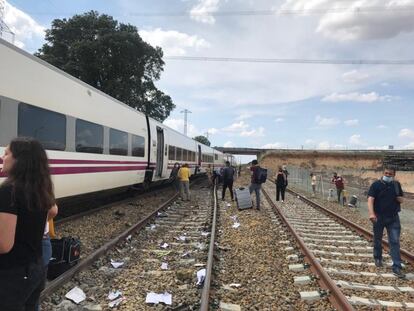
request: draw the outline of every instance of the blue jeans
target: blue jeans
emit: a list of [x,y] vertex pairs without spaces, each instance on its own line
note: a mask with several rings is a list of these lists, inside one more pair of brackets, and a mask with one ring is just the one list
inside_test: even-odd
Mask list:
[[261,184],[253,183],[251,183],[249,187],[249,189],[250,195],[254,190],[256,197],[256,207],[259,211],[260,207],[260,196]]
[[384,228],[386,228],[388,237],[388,241],[390,246],[390,253],[393,263],[393,268],[401,268],[400,245],[400,235],[401,229],[400,220],[398,214],[396,216],[388,217],[382,216],[378,216],[377,221],[373,224],[374,240],[374,247],[373,254],[375,259],[382,259],[382,247],[381,242],[383,235]]
[[42,258],[43,266],[47,268],[48,265],[51,257],[52,257],[52,248],[49,235],[47,238],[43,238],[42,241]]

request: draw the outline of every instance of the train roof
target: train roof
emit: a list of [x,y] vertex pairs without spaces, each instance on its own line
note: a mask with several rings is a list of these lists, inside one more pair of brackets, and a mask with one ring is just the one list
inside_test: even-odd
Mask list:
[[[33,61],[38,63],[59,74],[60,74],[76,83],[77,83],[104,97],[128,109],[132,112],[134,112],[144,117],[145,117],[145,114],[131,107],[111,96],[98,89],[75,77],[58,68],[39,58],[17,47],[3,39],[0,38],[0,43],[9,48]],[[174,131],[178,134],[194,141],[195,140],[171,128],[164,124],[159,121],[149,117],[152,122],[160,124],[164,127],[168,128],[169,130]],[[206,145],[199,142],[196,142],[208,148],[214,149],[217,153],[222,153],[212,147]]]

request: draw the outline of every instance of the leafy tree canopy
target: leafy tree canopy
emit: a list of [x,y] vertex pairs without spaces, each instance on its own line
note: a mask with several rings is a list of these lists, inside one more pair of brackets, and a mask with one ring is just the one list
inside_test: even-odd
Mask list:
[[142,40],[135,26],[119,23],[110,16],[93,11],[80,15],[76,15],[68,19],[55,19],[52,23],[51,29],[46,30],[46,43],[35,55],[70,74],[132,107],[162,122],[166,119],[175,107],[170,96],[165,94],[156,88],[154,81],[159,80],[164,64],[162,59],[163,53],[160,47],[155,48]]
[[197,136],[193,138],[195,140],[199,142],[208,146],[212,145],[211,144],[211,142],[209,141],[207,137],[200,135],[201,136]]

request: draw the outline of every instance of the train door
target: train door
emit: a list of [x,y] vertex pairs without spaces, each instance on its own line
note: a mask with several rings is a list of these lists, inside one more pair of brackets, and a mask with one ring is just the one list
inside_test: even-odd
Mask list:
[[202,155],[201,151],[201,147],[202,146],[198,145],[198,166],[201,167]]
[[156,160],[157,158],[156,167],[156,176],[158,177],[162,177],[163,168],[164,150],[164,131],[162,128],[158,127],[157,128],[157,153]]

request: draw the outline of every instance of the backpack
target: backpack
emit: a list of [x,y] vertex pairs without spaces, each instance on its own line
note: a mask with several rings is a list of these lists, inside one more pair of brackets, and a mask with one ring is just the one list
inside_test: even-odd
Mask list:
[[259,167],[256,170],[256,182],[260,184],[265,183],[267,178],[267,169],[266,169]]

